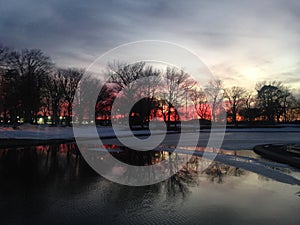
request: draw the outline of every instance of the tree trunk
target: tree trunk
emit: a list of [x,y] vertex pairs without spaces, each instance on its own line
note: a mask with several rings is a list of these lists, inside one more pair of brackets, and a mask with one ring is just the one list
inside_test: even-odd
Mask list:
[[72,116],[72,106],[70,102],[68,104],[68,114],[67,121],[66,121],[68,126],[71,126]]
[[171,114],[171,105],[169,102],[168,107],[168,120],[167,127],[170,128],[170,124]]
[[32,122],[32,116],[30,110],[31,109],[26,108],[28,109],[25,109],[24,123],[28,123],[32,124],[33,120]]

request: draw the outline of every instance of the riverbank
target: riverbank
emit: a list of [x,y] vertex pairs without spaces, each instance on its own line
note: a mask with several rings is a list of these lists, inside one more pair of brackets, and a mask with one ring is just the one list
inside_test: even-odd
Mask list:
[[75,141],[74,137],[73,139],[51,139],[47,140],[31,139],[0,139],[0,148],[4,148],[19,147],[40,146],[38,145],[49,145],[60,144],[76,142]]
[[[64,143],[75,142],[75,140],[72,127],[58,127],[44,126],[24,124],[15,129],[11,127],[0,127],[0,147],[25,146]],[[300,127],[288,126],[283,127],[259,128],[243,128],[227,127],[224,137],[223,148],[231,150],[247,149],[251,149],[258,144],[270,143],[287,142],[291,143],[295,142],[299,142]],[[87,126],[78,127],[78,133],[81,138],[92,139],[96,139],[100,137],[104,140],[108,139],[113,143],[116,139],[116,135],[112,127],[107,127],[97,126],[97,133],[95,136],[94,129],[91,129]],[[209,129],[200,130],[191,128],[184,130],[189,133],[200,132],[200,139],[199,144],[200,146],[205,145],[205,140],[209,139],[211,130]],[[149,130],[139,130],[129,131],[121,128],[118,132],[119,136],[125,137],[131,135],[133,131],[135,136],[146,136],[150,135]],[[178,134],[176,135],[169,135],[170,139],[177,141],[180,135],[178,131],[168,131],[167,134]],[[155,129],[150,133],[155,135],[164,134],[164,130]],[[221,128],[215,128],[213,131],[221,134],[225,130]],[[187,145],[190,140],[186,140]]]

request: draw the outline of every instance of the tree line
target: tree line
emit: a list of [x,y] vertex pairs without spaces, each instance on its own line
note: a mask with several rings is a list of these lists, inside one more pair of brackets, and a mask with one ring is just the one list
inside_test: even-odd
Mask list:
[[[17,124],[18,122],[33,123],[41,122],[56,125],[63,123],[70,126],[72,122],[95,121],[95,117],[105,124],[109,124],[111,119],[121,120],[129,117],[129,125],[149,126],[149,122],[156,117],[160,117],[169,127],[172,123],[176,126],[178,121],[180,121],[179,110],[185,111],[185,119],[190,119],[190,112],[192,108],[200,120],[204,120],[218,122],[221,108],[225,108],[228,121],[236,125],[242,120],[247,122],[262,121],[270,123],[289,122],[294,122],[298,120],[300,102],[293,94],[290,88],[278,81],[256,83],[256,89],[252,92],[242,87],[236,86],[225,88],[221,80],[214,79],[201,89],[190,75],[179,69],[172,67],[168,67],[164,70],[159,70],[143,62],[131,64],[113,62],[107,66],[106,79],[105,83],[91,75],[84,75],[86,70],[77,68],[58,68],[45,53],[37,49],[30,49],[16,50],[0,45],[0,111],[1,123],[8,124]],[[137,101],[128,113],[123,107],[136,99]],[[97,102],[93,102],[91,97],[95,91],[99,91]],[[117,112],[112,112],[112,107],[117,97],[122,100],[116,103]],[[73,115],[72,108],[76,104],[76,114]]]
[[237,126],[237,116],[241,117],[245,120],[249,122],[257,121],[261,123],[262,122],[270,124],[275,123],[284,123],[299,122],[300,110],[300,101],[295,97],[290,88],[279,81],[265,81],[256,83],[255,91],[251,93],[245,89],[240,87],[224,88],[224,97],[225,103],[227,108],[228,116],[232,118],[232,122]]
[[17,50],[8,48],[0,44],[0,106],[1,122],[5,124],[9,123],[14,124],[20,121],[27,123],[37,123],[39,118],[43,118],[44,123],[51,121],[52,124],[59,124],[63,120],[67,125],[71,125],[72,105],[74,98],[76,89],[84,73],[84,69],[70,68],[66,69],[62,68],[57,68],[50,58],[40,50],[36,49],[29,49]]
[[[168,67],[164,70],[158,70],[142,62],[134,64],[114,63],[108,65],[109,71],[107,75],[112,83],[111,90],[106,92],[111,94],[110,100],[106,103],[109,109],[117,93],[127,87],[123,92],[121,104],[127,105],[132,98],[136,100],[141,99],[142,92],[146,92],[148,97],[138,101],[131,110],[128,116],[132,124],[137,124],[143,126],[148,126],[149,122],[155,117],[161,117],[169,127],[172,122],[180,121],[183,115],[179,118],[178,110],[184,111],[189,114],[192,105],[198,118],[203,121],[211,121],[218,122],[223,118],[220,114],[225,108],[227,121],[235,125],[243,121],[248,124],[253,123],[267,123],[265,124],[299,122],[300,110],[300,101],[293,94],[291,89],[279,81],[265,81],[257,83],[254,91],[250,91],[242,87],[236,86],[228,88],[224,86],[222,81],[218,79],[212,79],[208,84],[201,88],[191,76],[182,70],[172,67]],[[141,78],[142,82],[133,82]],[[185,119],[192,119],[188,114]],[[119,110],[119,114],[126,113]],[[103,101],[98,103],[103,106]]]

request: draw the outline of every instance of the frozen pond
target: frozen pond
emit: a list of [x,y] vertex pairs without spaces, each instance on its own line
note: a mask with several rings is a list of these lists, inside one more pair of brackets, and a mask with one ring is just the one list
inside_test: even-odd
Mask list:
[[[93,171],[79,155],[75,144],[61,144],[59,145],[0,149],[0,200],[1,224],[145,224],[279,224],[299,225],[300,217],[300,187],[297,183],[300,178],[300,173],[297,169],[263,160],[251,151],[227,151],[220,155],[217,162],[213,163],[208,169],[201,171],[203,161],[200,157],[194,156],[183,170],[165,181],[150,186],[138,187],[125,186],[110,182]],[[134,157],[129,160],[124,152],[94,152],[99,155],[100,160],[105,160],[105,154],[112,154],[116,157],[126,161],[135,161]],[[153,152],[147,163],[168,159],[170,152]],[[251,168],[248,163],[254,163]],[[184,153],[179,157],[185,157]]]

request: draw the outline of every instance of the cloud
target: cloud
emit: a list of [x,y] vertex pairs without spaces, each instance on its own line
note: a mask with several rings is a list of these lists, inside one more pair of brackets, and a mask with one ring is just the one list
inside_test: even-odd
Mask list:
[[[21,1],[13,0],[0,2],[0,42],[19,48],[40,48],[51,56],[58,65],[71,65],[86,66],[97,57],[113,47],[128,42],[146,39],[159,39],[178,43],[187,47],[197,53],[208,66],[221,65],[218,70],[226,80],[234,79],[229,74],[236,73],[237,78],[242,70],[248,67],[260,67],[263,78],[278,71],[272,71],[272,67],[277,68],[276,64],[290,64],[299,59],[300,47],[299,43],[300,17],[299,13],[300,7],[299,1],[285,1],[281,0],[267,1],[254,0],[250,1],[235,0],[231,1],[198,1],[194,0],[186,2],[178,0],[170,1],[144,1],[132,0],[92,1],[69,0],[61,1],[57,0],[47,1],[27,0]],[[270,62],[262,65],[262,60]]]

